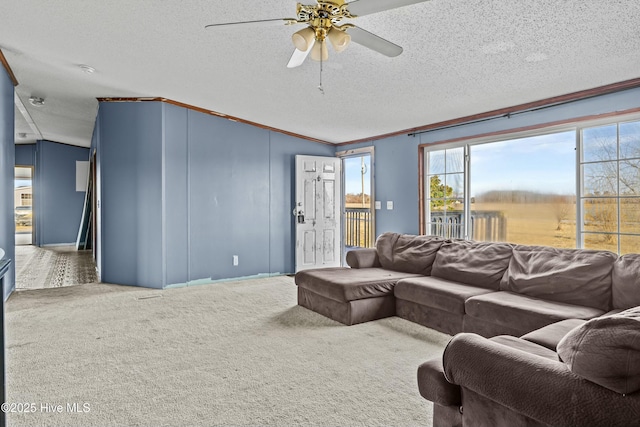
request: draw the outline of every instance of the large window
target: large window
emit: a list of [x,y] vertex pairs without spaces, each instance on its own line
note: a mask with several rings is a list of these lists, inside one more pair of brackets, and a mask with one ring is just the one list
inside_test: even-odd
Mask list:
[[512,138],[500,140],[480,139],[438,146],[423,145],[424,233],[484,241],[503,241],[520,244],[545,245],[564,248],[579,247],[610,250],[619,253],[640,252],[640,121],[636,120],[561,129],[554,132],[543,130],[536,134],[518,134]]
[[587,248],[602,248],[623,254],[640,252],[640,120],[595,127],[586,128],[581,131],[581,168],[582,186],[581,190],[582,226],[581,233],[582,245]]
[[430,230],[429,234],[450,237],[462,238],[465,234],[464,207],[464,147],[430,152],[427,158],[426,189],[427,187],[426,202],[430,213],[428,223]]
[[562,247],[576,247],[575,211],[576,181],[575,167],[576,163],[576,140],[574,131],[556,133],[470,146],[470,172],[471,222],[473,226],[469,236],[475,240],[504,241],[522,244],[535,244]]

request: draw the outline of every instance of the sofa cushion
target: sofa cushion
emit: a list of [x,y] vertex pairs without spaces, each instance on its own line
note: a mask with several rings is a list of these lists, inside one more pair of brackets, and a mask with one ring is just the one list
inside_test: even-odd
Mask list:
[[606,311],[610,309],[611,301],[611,274],[614,262],[617,258],[616,254],[606,251],[575,249],[563,249],[541,246],[534,246],[516,245],[513,249],[513,254],[508,268],[500,285],[501,290],[522,294],[546,300],[596,308]]
[[613,308],[620,308],[625,309],[637,306],[640,306],[640,254],[627,254],[618,258],[613,265],[612,278],[612,302]]
[[435,277],[423,276],[425,277],[419,277],[403,279],[398,282],[394,290],[394,294],[397,299],[401,299],[409,301],[425,306],[437,308],[444,311],[455,313],[464,314],[464,305],[466,300],[473,296],[492,292],[491,290],[462,284]]
[[319,295],[341,302],[347,302],[367,298],[371,298],[389,295],[393,293],[393,289],[399,279],[418,276],[414,274],[404,273],[377,268],[356,269],[337,267],[335,268],[324,268],[299,271],[295,276],[295,284]]
[[508,335],[501,335],[490,338],[491,341],[507,346],[511,348],[542,357],[555,361],[559,360],[557,353],[555,351],[548,348],[526,340]]
[[445,240],[437,236],[409,235],[393,233],[383,233],[378,238],[376,242],[376,247],[380,264],[384,269],[426,275],[430,275],[433,262],[439,249]]
[[465,309],[466,315],[481,319],[492,323],[523,331],[523,334],[555,322],[571,318],[582,319],[590,319],[602,315],[605,311],[594,308],[574,305],[552,301],[547,301],[529,296],[500,291],[471,297],[465,303]]
[[431,274],[433,276],[456,282],[499,291],[500,282],[512,256],[512,245],[503,243],[480,242],[460,240],[443,243],[436,255]]
[[640,307],[636,307],[614,315],[604,316],[591,320],[569,332],[558,344],[558,353],[560,357],[574,373],[588,380],[621,394],[628,394],[640,390]]
[[538,344],[555,351],[557,349],[557,345],[568,332],[575,328],[584,324],[587,320],[579,319],[569,319],[554,323],[533,331],[522,336],[522,339]]

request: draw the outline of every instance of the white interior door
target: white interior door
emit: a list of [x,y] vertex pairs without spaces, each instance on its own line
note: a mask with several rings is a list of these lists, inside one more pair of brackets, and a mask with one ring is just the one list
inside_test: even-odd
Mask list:
[[341,206],[341,160],[337,158],[299,155],[296,158],[296,205],[294,211],[296,226],[296,271],[307,269],[340,266],[341,243],[341,222],[340,218]]

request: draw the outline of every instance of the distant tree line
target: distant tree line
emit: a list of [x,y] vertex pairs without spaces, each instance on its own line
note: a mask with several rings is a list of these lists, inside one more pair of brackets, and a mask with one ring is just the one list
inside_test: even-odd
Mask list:
[[521,190],[495,190],[482,193],[475,197],[471,202],[492,203],[575,203],[575,196],[571,195],[562,195]]
[[[356,194],[352,193],[350,193],[345,195],[345,202],[348,203],[363,203],[363,194],[361,193]],[[364,196],[364,204],[369,204],[370,202],[370,195],[365,193]]]

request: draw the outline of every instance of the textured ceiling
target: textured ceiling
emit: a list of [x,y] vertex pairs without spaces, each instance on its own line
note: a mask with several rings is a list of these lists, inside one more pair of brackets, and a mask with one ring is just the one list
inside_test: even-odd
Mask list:
[[[353,43],[339,55],[331,50],[322,75],[324,95],[318,90],[320,64],[309,60],[297,69],[285,68],[293,49],[290,35],[302,26],[246,27],[204,29],[205,24],[295,16],[295,2],[288,0],[180,1],[134,0],[106,0],[98,2],[82,0],[3,0],[3,12],[0,16],[0,47],[20,83],[16,91],[45,140],[89,146],[97,108],[96,97],[162,97],[301,135],[334,143],[362,139],[640,77],[640,1],[632,0],[434,0],[358,18],[352,22],[405,48],[403,54],[392,59]],[[25,120],[16,120],[16,133],[26,133],[18,142],[37,138]],[[36,108],[27,102],[30,95],[45,97],[46,105]],[[89,76],[77,67],[86,63],[97,70]]]

